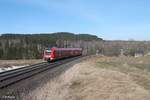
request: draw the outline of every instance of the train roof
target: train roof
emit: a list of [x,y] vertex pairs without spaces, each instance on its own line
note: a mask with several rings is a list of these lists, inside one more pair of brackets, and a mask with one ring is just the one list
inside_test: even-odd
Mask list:
[[50,49],[59,50],[82,50],[82,48],[54,48],[56,47]]

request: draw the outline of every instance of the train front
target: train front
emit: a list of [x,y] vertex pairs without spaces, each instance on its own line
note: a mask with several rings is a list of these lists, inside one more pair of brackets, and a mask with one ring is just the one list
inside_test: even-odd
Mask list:
[[51,51],[52,53],[51,49],[46,49],[45,48],[44,53],[43,59],[46,61],[50,62],[51,58]]

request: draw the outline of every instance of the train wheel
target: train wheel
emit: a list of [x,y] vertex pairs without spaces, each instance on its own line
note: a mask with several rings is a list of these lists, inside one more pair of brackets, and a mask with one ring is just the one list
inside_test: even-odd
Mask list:
[[49,59],[46,61],[49,63],[52,61]]

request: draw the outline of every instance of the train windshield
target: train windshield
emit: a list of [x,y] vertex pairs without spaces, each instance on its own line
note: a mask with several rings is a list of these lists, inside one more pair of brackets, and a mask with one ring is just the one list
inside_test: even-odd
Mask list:
[[45,54],[48,55],[50,55],[51,54],[51,50],[45,50]]

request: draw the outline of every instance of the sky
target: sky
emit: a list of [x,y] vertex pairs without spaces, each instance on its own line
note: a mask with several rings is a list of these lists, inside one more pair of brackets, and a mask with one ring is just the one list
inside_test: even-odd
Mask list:
[[0,0],[0,34],[7,33],[21,33],[25,34],[34,33],[44,33],[61,32],[84,33],[92,34],[107,40],[127,40],[131,39],[138,40],[150,40],[150,0]]

